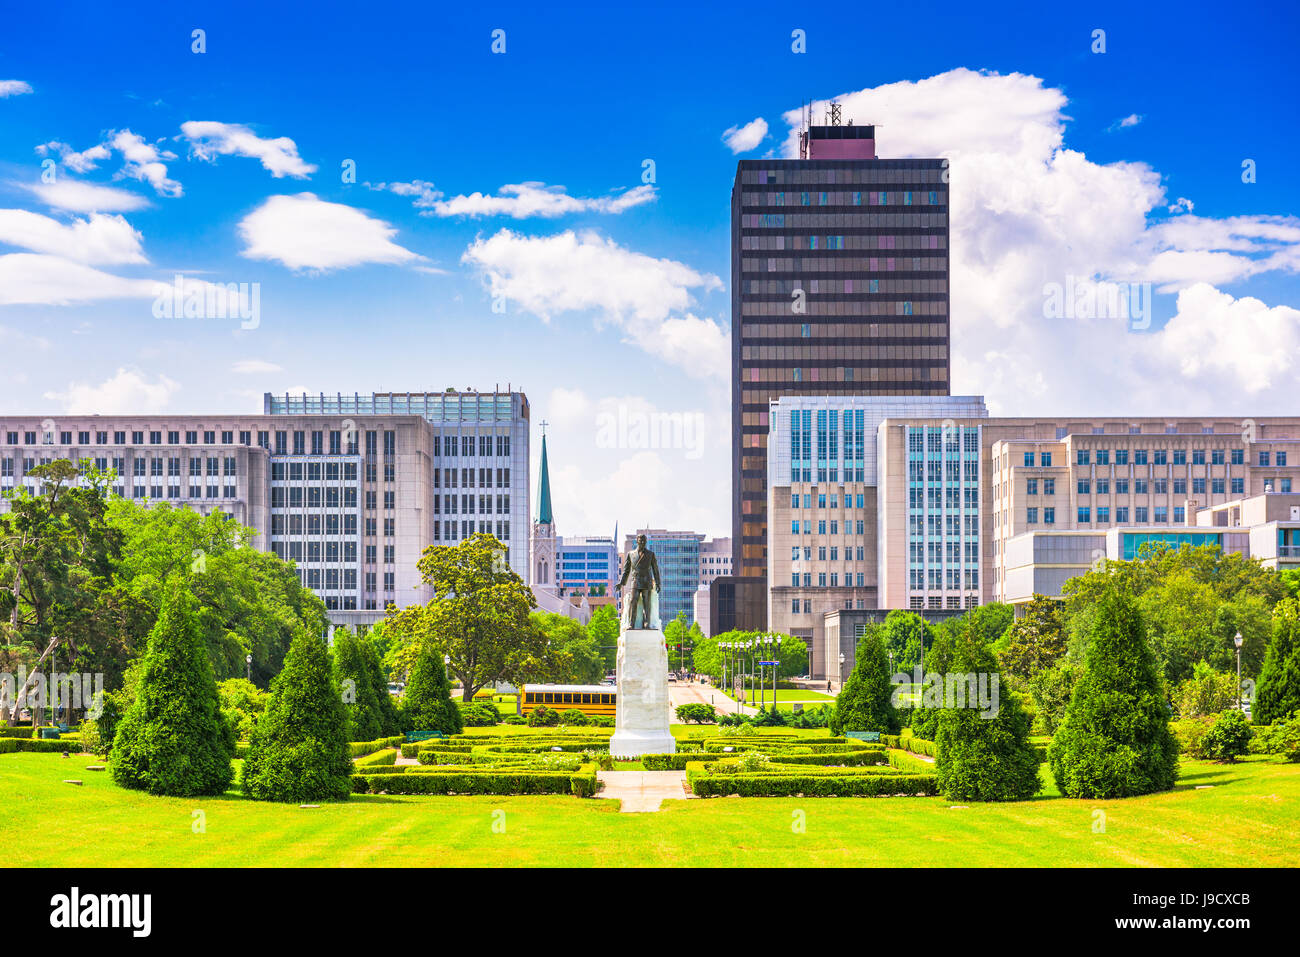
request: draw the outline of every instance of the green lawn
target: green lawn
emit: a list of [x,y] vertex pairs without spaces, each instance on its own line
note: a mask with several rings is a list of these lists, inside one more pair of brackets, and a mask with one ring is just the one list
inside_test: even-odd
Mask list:
[[[661,813],[619,815],[613,801],[564,797],[428,797],[367,795],[313,810],[249,802],[236,795],[195,799],[158,798],[117,788],[105,772],[84,771],[93,758],[24,753],[0,756],[0,842],[17,866],[354,866],[377,865],[545,866],[819,865],[962,866],[1300,866],[1300,767],[1255,757],[1235,766],[1189,762],[1175,792],[1120,801],[1074,801],[1052,796],[1011,804],[976,804],[956,811],[942,798],[669,800]],[[1094,833],[1094,809],[1106,812],[1106,833]],[[192,832],[195,810],[205,813],[206,832]],[[795,833],[798,811],[807,817],[804,833]],[[84,786],[61,784],[63,778],[81,778]],[[34,834],[56,835],[50,840],[32,840]]]

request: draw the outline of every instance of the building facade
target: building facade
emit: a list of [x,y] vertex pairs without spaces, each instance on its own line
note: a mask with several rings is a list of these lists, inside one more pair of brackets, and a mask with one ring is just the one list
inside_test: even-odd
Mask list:
[[773,629],[806,638],[814,677],[834,677],[839,648],[825,630],[831,612],[909,609],[928,614],[953,614],[989,601],[1024,603],[1036,592],[1059,596],[1061,584],[1101,557],[1128,558],[1143,541],[1209,542],[1283,568],[1300,557],[1300,513],[1291,521],[1300,475],[1300,417],[989,418],[980,397],[888,398],[823,396],[779,399],[770,405],[768,610]]
[[[743,581],[768,575],[767,454],[769,403],[779,396],[848,395],[947,395],[949,384],[948,189],[945,159],[876,159],[874,126],[811,126],[801,137],[801,159],[740,160],[732,193],[732,325],[733,573]],[[766,606],[745,601],[736,611],[739,628],[766,628]]]
[[36,489],[31,469],[55,459],[90,460],[99,468],[114,471],[113,493],[145,503],[166,502],[208,513],[219,510],[255,530],[254,547],[294,562],[304,585],[322,596],[334,625],[368,625],[380,619],[389,603],[402,607],[432,598],[415,565],[428,545],[452,544],[476,532],[490,532],[507,545],[510,566],[528,581],[528,400],[522,392],[444,393],[264,396],[264,414],[0,416],[0,492],[20,486]]

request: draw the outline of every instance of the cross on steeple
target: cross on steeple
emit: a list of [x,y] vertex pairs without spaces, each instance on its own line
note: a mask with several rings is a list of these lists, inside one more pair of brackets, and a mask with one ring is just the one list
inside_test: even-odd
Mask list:
[[542,431],[543,436],[545,435],[547,427],[549,423],[545,420],[541,420],[540,424]]

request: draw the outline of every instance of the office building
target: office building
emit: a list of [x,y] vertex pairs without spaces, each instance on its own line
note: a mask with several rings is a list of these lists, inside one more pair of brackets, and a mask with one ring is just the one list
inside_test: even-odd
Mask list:
[[874,126],[839,126],[836,106],[829,126],[808,126],[801,136],[801,158],[740,160],[732,193],[732,527],[737,627],[752,629],[767,627],[763,581],[768,569],[767,456],[769,402],[782,396],[848,395],[941,396],[949,393],[948,195],[946,160],[876,158]]
[[528,449],[529,406],[522,392],[437,392],[312,395],[265,395],[263,414],[0,416],[0,490],[37,486],[30,470],[55,459],[90,460],[99,468],[116,472],[113,493],[139,501],[187,505],[205,514],[219,510],[256,530],[253,546],[294,561],[304,584],[322,597],[334,624],[367,625],[380,619],[390,602],[401,607],[433,597],[415,563],[429,545],[453,544],[476,532],[490,532],[506,544],[510,566],[527,581]]

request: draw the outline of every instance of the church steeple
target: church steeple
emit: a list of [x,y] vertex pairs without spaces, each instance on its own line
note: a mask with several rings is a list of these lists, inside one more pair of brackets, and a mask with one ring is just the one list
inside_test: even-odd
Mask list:
[[543,427],[539,490],[539,508],[537,520],[538,524],[553,525],[553,520],[546,442],[544,427],[546,423],[542,423]]

